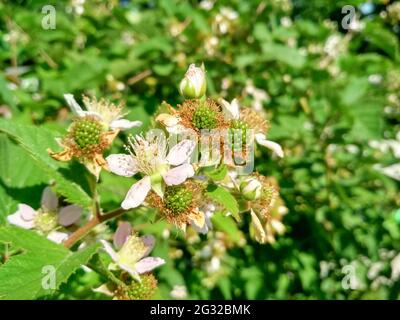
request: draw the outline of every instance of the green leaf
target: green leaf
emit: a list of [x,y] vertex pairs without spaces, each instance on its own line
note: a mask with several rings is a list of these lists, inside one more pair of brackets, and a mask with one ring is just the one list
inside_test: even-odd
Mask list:
[[272,61],[276,60],[286,64],[294,68],[302,68],[306,61],[305,57],[301,55],[297,49],[274,43],[266,43],[262,45],[263,56],[263,60],[268,61]]
[[7,81],[6,80],[2,74],[0,74],[0,100],[4,101],[9,107],[15,111],[17,109],[15,100],[10,90],[7,85]]
[[231,213],[234,218],[238,221],[240,221],[239,210],[239,206],[234,196],[227,190],[225,188],[214,185],[211,185],[208,189],[207,194],[210,198],[218,203],[223,206],[226,210],[226,211]]
[[231,241],[236,243],[240,243],[242,236],[241,232],[238,228],[237,224],[235,222],[231,217],[227,216],[226,216],[220,212],[217,212],[217,213],[213,215],[211,219],[212,223],[216,230],[219,230],[227,234]]
[[[87,263],[90,259],[100,248],[100,244],[96,243],[78,252],[72,252],[61,245],[56,244],[50,241],[33,231],[12,227],[2,227],[0,230],[0,242],[10,244],[13,251],[18,250],[23,252],[10,257],[8,261],[0,267],[0,298],[17,300],[24,299],[35,299],[53,294],[61,284],[66,282],[71,275],[82,265]],[[41,284],[48,284],[45,277],[50,277],[49,269],[49,265],[55,273],[55,287],[48,289]]]
[[223,180],[226,176],[228,172],[228,169],[226,165],[223,164],[216,168],[212,167],[208,169],[206,167],[205,172],[205,173],[211,180],[215,181],[219,181]]
[[55,188],[56,191],[66,198],[67,201],[84,207],[88,207],[91,205],[92,201],[89,195],[84,191],[82,187],[69,178],[67,178],[65,174],[68,170],[68,165],[54,160],[47,153],[47,148],[51,148],[56,151],[59,147],[55,141],[55,134],[51,131],[43,128],[27,125],[16,124],[5,120],[0,119],[0,131],[6,134],[14,140],[21,147],[35,160],[37,165],[52,179],[56,181]]

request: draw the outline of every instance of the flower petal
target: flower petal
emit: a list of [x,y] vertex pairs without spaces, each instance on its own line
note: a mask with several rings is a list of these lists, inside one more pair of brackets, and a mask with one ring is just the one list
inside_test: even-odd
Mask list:
[[118,264],[119,267],[123,270],[127,271],[133,278],[139,282],[141,282],[141,280],[138,272],[136,271],[138,270],[133,269],[129,266],[124,264]]
[[107,296],[113,297],[114,294],[113,293],[110,289],[108,285],[107,284],[103,284],[97,288],[92,289],[92,291],[97,293],[101,293]]
[[239,104],[237,99],[232,100],[231,104],[227,101],[223,99],[220,99],[220,101],[222,108],[224,114],[227,119],[239,119],[240,115],[240,109]]
[[130,129],[134,127],[138,127],[142,125],[142,122],[140,121],[130,121],[126,119],[118,119],[120,120],[115,120],[111,122],[110,127],[113,130],[125,130]]
[[68,238],[68,234],[63,232],[56,231],[52,231],[47,235],[47,239],[48,239],[55,243],[60,244]]
[[176,166],[181,164],[187,161],[192,153],[196,145],[194,141],[188,140],[184,140],[172,147],[167,157],[167,160],[169,164]]
[[265,135],[261,133],[256,133],[255,136],[257,143],[266,147],[270,149],[280,157],[284,157],[284,153],[281,146],[277,143],[269,140],[267,140]]
[[65,226],[69,226],[73,224],[79,220],[82,214],[82,208],[79,207],[75,205],[70,205],[63,208],[59,211],[59,216],[58,221],[60,225]]
[[79,117],[83,117],[85,116],[85,112],[82,110],[81,106],[77,103],[72,94],[64,94],[64,98],[74,114],[78,115]]
[[114,235],[113,240],[114,247],[117,247],[115,248],[120,249],[126,241],[131,234],[132,232],[132,227],[130,223],[125,221],[119,224],[117,229]]
[[104,249],[110,256],[114,262],[118,262],[118,258],[117,254],[111,246],[110,243],[104,240],[100,240],[100,241],[102,244]]
[[180,122],[180,118],[176,116],[165,113],[164,113],[157,115],[156,120],[158,122],[160,122],[167,127],[170,127],[175,126]]
[[266,242],[267,236],[260,220],[252,208],[250,211],[252,220],[252,227],[253,225],[256,241],[257,241],[262,244]]
[[181,165],[170,170],[163,174],[163,178],[166,184],[170,186],[173,185],[178,185],[184,182],[189,178],[193,176],[194,176],[194,170],[192,165],[186,163],[186,164]]
[[142,204],[144,201],[151,188],[151,181],[150,177],[146,176],[134,184],[130,189],[121,205],[122,208],[126,210],[130,209],[135,208]]
[[19,204],[17,213],[18,211],[21,215],[21,218],[25,220],[25,221],[29,221],[34,220],[35,216],[37,215],[37,211],[35,210],[31,207],[25,204]]
[[189,219],[194,230],[198,232],[198,233],[205,234],[209,231],[209,226],[207,222],[206,221],[206,217],[204,213],[200,211],[196,211],[198,212],[192,213],[190,214]]
[[135,268],[138,273],[140,274],[145,273],[151,271],[157,267],[161,265],[165,264],[165,260],[161,258],[157,257],[146,257],[135,264]]
[[58,198],[56,194],[54,193],[50,187],[46,187],[43,191],[41,201],[41,206],[45,208],[50,211],[54,212],[57,210],[58,206]]
[[154,236],[150,235],[148,235],[140,237],[141,240],[146,247],[147,248],[143,255],[143,257],[146,257],[153,249],[155,245],[155,240]]
[[[26,229],[31,229],[35,227],[34,217],[37,213],[30,207],[24,204],[18,204],[18,209],[15,213],[8,216],[7,215],[7,219],[9,223],[20,227]],[[24,219],[26,218],[31,218],[29,219]]]
[[126,177],[130,177],[136,174],[137,173],[137,169],[134,162],[133,158],[129,155],[125,154],[112,154],[106,158],[109,170],[113,173],[122,176]]

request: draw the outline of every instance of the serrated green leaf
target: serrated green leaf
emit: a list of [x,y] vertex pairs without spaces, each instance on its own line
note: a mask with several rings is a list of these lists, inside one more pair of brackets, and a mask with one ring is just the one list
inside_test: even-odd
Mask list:
[[207,194],[211,199],[215,201],[226,209],[227,212],[231,213],[234,218],[238,221],[240,221],[239,210],[239,206],[235,198],[231,195],[229,191],[222,187],[216,186],[217,185],[212,185],[208,187]]
[[205,170],[205,174],[212,180],[215,181],[219,181],[223,180],[226,176],[228,172],[228,169],[226,165],[223,164],[216,168],[212,168],[208,170]]
[[47,152],[47,148],[51,148],[55,150],[59,148],[55,141],[55,134],[51,131],[43,128],[27,125],[23,125],[0,119],[0,131],[6,134],[14,140],[21,147],[35,160],[37,165],[47,174],[49,178],[55,180],[55,190],[67,199],[67,201],[84,207],[88,207],[91,205],[92,201],[89,195],[85,192],[81,186],[65,176],[60,169],[67,171],[68,165],[64,163],[57,162],[50,157]]
[[238,243],[241,241],[241,231],[239,230],[237,225],[234,220],[230,217],[219,212],[215,214],[214,214],[212,218],[212,223],[216,230],[219,230],[227,234],[231,241]]
[[[53,294],[61,284],[66,282],[71,275],[82,265],[88,262],[93,255],[99,250],[100,244],[96,243],[80,251],[74,253],[62,246],[54,243],[33,231],[12,227],[2,227],[0,230],[0,242],[9,244],[13,250],[22,250],[22,253],[10,257],[8,261],[0,267],[0,299],[12,299],[16,300],[25,299],[35,299]],[[55,273],[55,287],[46,290],[42,285],[42,281],[48,273],[44,267],[52,266]]]

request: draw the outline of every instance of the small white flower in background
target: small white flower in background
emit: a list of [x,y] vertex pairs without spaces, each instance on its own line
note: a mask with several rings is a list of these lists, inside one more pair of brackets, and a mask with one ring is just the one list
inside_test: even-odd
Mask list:
[[[155,238],[152,236],[146,236],[138,237],[135,235],[130,235],[126,237],[126,241],[122,244],[121,249],[117,252],[112,248],[111,244],[104,240],[100,240],[103,245],[104,249],[111,257],[114,263],[110,265],[111,269],[118,267],[127,272],[136,280],[140,282],[140,274],[146,273],[151,271],[155,268],[165,263],[164,259],[157,257],[147,257],[153,249],[155,244]],[[125,229],[122,231],[117,231],[118,237],[127,232],[126,224],[125,226],[119,227]]]
[[206,92],[206,83],[204,63],[201,67],[196,67],[195,64],[190,64],[188,69],[185,75],[180,84],[179,88],[180,94],[186,98],[191,99],[200,98],[204,96]]
[[186,286],[182,285],[175,285],[170,293],[170,294],[173,299],[186,299],[187,297],[187,290]]
[[141,121],[131,121],[122,118],[126,114],[122,114],[122,107],[109,103],[104,100],[97,101],[96,99],[89,99],[88,97],[84,97],[83,100],[86,110],[83,110],[81,106],[77,103],[72,94],[64,94],[64,97],[67,102],[73,113],[80,117],[92,116],[97,118],[104,125],[106,129],[115,130],[125,130],[143,125]]
[[[236,98],[230,103],[223,99],[221,99],[221,103],[226,120],[242,120],[239,103]],[[255,128],[248,128],[255,130],[255,139],[258,144],[263,146],[271,150],[280,157],[284,157],[284,153],[281,146],[277,143],[266,139],[266,133],[260,131]]]
[[74,205],[70,205],[65,207],[59,208],[59,202],[57,196],[52,191],[50,187],[46,187],[43,192],[41,202],[41,207],[39,210],[35,210],[31,207],[25,204],[19,204],[18,209],[15,213],[8,216],[7,219],[9,223],[25,229],[34,229],[38,230],[44,234],[46,234],[48,239],[54,242],[59,243],[63,242],[68,237],[68,233],[57,231],[60,227],[67,227],[72,225],[78,221],[82,214],[82,208]]
[[172,147],[167,155],[167,143],[165,137],[159,137],[155,136],[147,139],[141,136],[137,135],[134,137],[130,137],[129,142],[128,150],[130,154],[115,154],[108,156],[106,160],[110,171],[118,175],[126,177],[131,177],[140,172],[144,177],[133,185],[130,189],[121,205],[123,209],[127,210],[140,206],[144,201],[151,189],[163,199],[163,180],[167,186],[178,185],[194,175],[194,171],[193,166],[189,163],[190,157],[195,147],[195,142],[188,140],[184,140]]

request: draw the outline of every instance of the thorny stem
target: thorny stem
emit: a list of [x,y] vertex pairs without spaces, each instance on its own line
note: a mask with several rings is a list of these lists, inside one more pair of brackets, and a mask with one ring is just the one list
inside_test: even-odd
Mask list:
[[112,219],[121,215],[125,213],[126,212],[123,208],[119,208],[117,209],[112,211],[106,214],[102,215],[100,214],[96,215],[83,226],[77,230],[64,242],[64,246],[67,248],[71,248],[74,244],[82,238],[91,230],[98,225],[108,220]]

